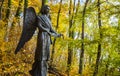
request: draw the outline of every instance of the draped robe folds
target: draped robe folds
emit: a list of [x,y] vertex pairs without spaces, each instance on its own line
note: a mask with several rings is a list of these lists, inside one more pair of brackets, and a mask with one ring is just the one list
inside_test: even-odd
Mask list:
[[39,30],[38,34],[37,43],[37,47],[35,53],[35,57],[34,61],[36,62],[33,63],[32,70],[30,70],[30,74],[33,76],[47,76],[47,62],[49,58],[50,50],[50,45],[52,41],[51,40],[51,36],[57,37],[59,34],[56,33],[52,28],[51,22],[50,22],[49,18],[45,15],[40,15],[42,16],[37,16],[37,22],[38,22],[37,26]]

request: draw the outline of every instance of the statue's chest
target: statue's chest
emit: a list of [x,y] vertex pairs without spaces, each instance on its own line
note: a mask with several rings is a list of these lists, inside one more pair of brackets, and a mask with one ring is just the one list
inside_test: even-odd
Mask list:
[[48,17],[44,16],[41,16],[41,20],[42,24],[45,28],[50,28],[51,24],[50,19],[49,21]]

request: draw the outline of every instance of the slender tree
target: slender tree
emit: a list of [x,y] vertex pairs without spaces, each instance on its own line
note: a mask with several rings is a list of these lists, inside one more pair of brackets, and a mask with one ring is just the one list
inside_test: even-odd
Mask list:
[[[19,0],[19,6],[18,7],[14,18],[17,19],[18,19],[19,22],[20,17],[19,19],[22,8],[22,4],[23,0]],[[11,31],[14,26],[14,25],[16,22],[14,19],[11,25],[10,30]]]
[[[78,11],[80,6],[80,0],[78,0],[77,5],[76,5],[76,8],[73,9],[73,11],[75,11],[74,15],[73,15],[73,18],[74,18],[73,25],[75,24],[76,21],[78,21],[75,19],[78,16]],[[76,3],[75,2],[76,2],[76,0],[74,1],[74,7]],[[76,10],[76,11],[75,11]]]
[[6,18],[4,19],[8,19],[10,15],[11,4],[11,0],[8,0],[8,7],[6,13]]
[[85,5],[83,9],[82,18],[82,30],[81,37],[82,41],[81,48],[80,56],[79,65],[79,74],[82,74],[83,69],[83,65],[84,55],[84,28],[85,18],[86,8],[89,0],[86,0]]
[[[67,70],[67,75],[69,76],[69,73],[72,60],[72,50],[70,46],[70,44],[68,44],[68,57],[67,64],[67,68],[66,72]],[[72,5],[72,0],[70,0],[69,9],[69,37],[71,37],[72,33],[71,35],[71,30],[70,30],[72,26],[71,19],[71,11],[72,7],[71,9]]]
[[[98,45],[98,49],[97,54],[96,63],[94,71],[93,76],[97,76],[98,72],[98,68],[100,60],[101,54],[101,44],[99,40]],[[100,0],[98,0],[97,4],[98,10],[98,24],[100,32],[100,40],[102,38],[101,27],[101,18],[100,5]]]
[[8,20],[10,15],[11,5],[11,0],[8,0],[8,7],[6,13],[5,19],[4,19],[6,23],[5,28],[6,26],[6,33],[4,37],[4,40],[7,41],[8,41],[9,28],[7,27],[9,27],[8,24]]
[[20,15],[20,11],[22,6],[21,2],[22,4],[23,0],[19,0],[19,5],[16,12],[15,17],[19,17]]
[[[21,29],[19,24],[20,22],[20,14],[22,11],[21,12],[22,8],[22,4],[23,0],[19,0],[19,2],[15,15],[13,19],[13,23],[12,21],[11,26],[9,26],[9,32],[8,39],[10,42],[13,38],[14,36],[15,38],[15,34],[12,33],[14,33],[16,28],[15,25],[18,24],[19,28]],[[22,30],[18,30],[20,31]],[[16,30],[16,32],[17,32],[17,31]]]
[[2,2],[0,8],[0,20],[2,17],[2,8],[4,1],[5,0],[0,1]]
[[28,0],[24,0],[24,19],[25,21],[26,9],[28,5]]
[[[60,0],[60,1],[59,5],[60,3],[59,8],[57,18],[57,24],[55,30],[57,30],[59,25],[59,19],[61,10],[62,4],[62,0]],[[56,38],[54,38],[52,48],[51,60],[51,64],[52,64],[54,56],[55,48]]]
[[108,71],[109,65],[110,55],[108,55],[108,59],[105,65],[105,69],[104,76],[108,76]]
[[[72,28],[74,20],[73,21],[74,15],[75,5],[75,1],[77,0],[74,0],[74,5],[72,10],[72,2],[73,4],[72,0],[70,0],[69,11],[69,38],[73,39],[74,37],[73,36],[73,32]],[[67,68],[66,72],[67,70],[67,75],[69,76],[69,74],[71,67],[72,61],[73,51],[73,47],[72,49],[70,42],[68,45],[68,57],[67,64]]]
[[48,4],[48,0],[42,0],[42,6],[46,4],[47,2]]

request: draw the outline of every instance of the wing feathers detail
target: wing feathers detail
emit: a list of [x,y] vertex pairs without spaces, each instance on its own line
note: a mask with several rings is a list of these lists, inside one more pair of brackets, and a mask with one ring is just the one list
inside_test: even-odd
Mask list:
[[25,43],[29,41],[32,37],[36,29],[37,21],[36,23],[37,19],[36,13],[33,7],[30,7],[26,9],[25,21],[24,21],[22,33],[20,40],[16,48],[15,53],[16,55],[18,51],[23,47]]

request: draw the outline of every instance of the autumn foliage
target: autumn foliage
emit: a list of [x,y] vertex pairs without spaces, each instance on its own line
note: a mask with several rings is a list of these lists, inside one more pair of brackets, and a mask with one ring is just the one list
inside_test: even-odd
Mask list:
[[[60,38],[56,39],[55,46],[51,45],[51,55],[54,54],[52,64],[49,60],[49,64],[54,67],[57,71],[65,76],[92,76],[95,71],[96,61],[98,50],[98,45],[100,42],[101,46],[101,53],[99,61],[98,71],[97,76],[119,76],[120,74],[120,0],[100,0],[100,8],[101,10],[99,11],[101,15],[101,26],[99,29],[98,16],[98,0],[89,0],[85,10],[86,10],[85,14],[83,19],[83,11],[83,10],[85,6],[85,2],[86,0],[71,0],[72,2],[70,6],[70,0],[63,0],[62,2],[61,9],[59,15],[59,20],[57,23],[58,17],[58,12],[60,8],[60,1],[58,0],[52,0],[48,1],[46,0],[47,4],[50,6],[51,10],[52,11],[50,11],[52,24],[55,30],[60,33],[64,34],[64,38]],[[18,43],[21,33],[23,24],[24,0],[4,0],[3,5],[1,1],[0,4],[1,11],[0,28],[0,76],[29,76],[29,71],[32,67],[36,45],[38,29],[35,33],[31,40],[27,43],[25,45],[16,56],[14,53],[15,49]],[[28,7],[30,6],[34,7],[38,15],[40,14],[41,2],[41,0],[28,0]],[[80,71],[79,65],[81,49],[81,44],[84,43],[84,53],[82,69],[82,74],[79,74],[79,69]],[[82,24],[84,18],[84,39],[81,38],[82,34],[82,28],[83,30]],[[71,58],[71,63],[72,64],[68,65],[68,57],[72,57]],[[54,76],[57,74],[51,74],[49,73],[50,76]],[[70,55],[70,56],[69,55],[68,50],[72,51]],[[52,50],[54,46],[54,53],[52,53]],[[54,40],[53,36],[51,40]],[[72,24],[69,23],[71,22]],[[58,26],[57,28],[55,27]]]

